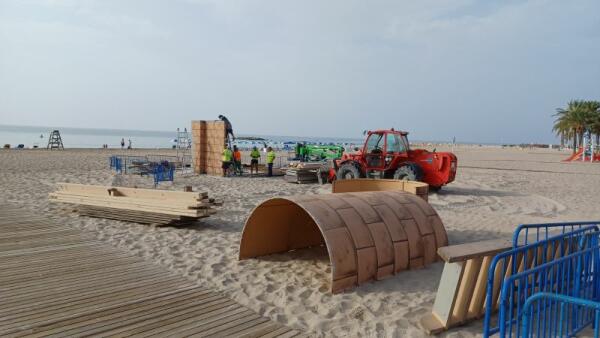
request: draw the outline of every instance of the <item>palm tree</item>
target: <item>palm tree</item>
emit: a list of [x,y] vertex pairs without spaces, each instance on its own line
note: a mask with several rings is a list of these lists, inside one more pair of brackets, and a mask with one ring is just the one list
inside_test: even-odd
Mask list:
[[568,103],[567,108],[558,108],[555,115],[556,119],[552,130],[561,138],[561,143],[572,141],[573,145],[573,152],[577,152],[578,144],[580,147],[583,143],[584,134],[589,131],[596,136],[596,144],[600,144],[600,102],[596,101],[573,100]]
[[568,141],[572,140],[573,144],[573,152],[577,152],[577,146],[582,144],[583,136],[585,130],[588,123],[588,116],[584,101],[582,100],[573,100],[568,103],[567,109],[559,108],[557,109],[556,118],[553,129],[560,137],[568,142]]
[[588,126],[588,130],[595,136],[595,141],[596,147],[600,145],[600,101],[585,101],[585,108],[589,116]]

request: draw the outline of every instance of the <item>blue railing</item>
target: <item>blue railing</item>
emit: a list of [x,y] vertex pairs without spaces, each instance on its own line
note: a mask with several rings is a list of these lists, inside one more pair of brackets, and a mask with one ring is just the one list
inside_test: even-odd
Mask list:
[[[600,338],[600,302],[558,294],[545,292],[539,292],[528,298],[523,307],[523,316],[521,334],[522,338],[539,337],[543,335],[553,337],[568,337],[580,331],[593,322],[593,337]],[[544,309],[543,316],[539,316],[543,313],[537,309]]]
[[159,182],[166,181],[173,181],[174,177],[174,169],[175,169],[173,165],[171,165],[167,162],[154,167],[153,175],[154,177],[154,182],[155,186],[159,184]]
[[110,164],[109,164],[111,169],[116,171],[118,173],[122,173],[123,169],[123,165],[122,160],[120,157],[116,156],[111,156],[110,159]]
[[508,313],[510,309],[519,308],[520,303],[515,303],[513,298],[504,299],[501,295],[502,288],[506,283],[509,276],[528,271],[555,259],[592,247],[597,244],[600,233],[598,226],[591,225],[571,232],[567,232],[532,243],[517,247],[496,255],[489,266],[486,294],[484,325],[484,337],[500,332],[502,337],[502,329],[511,324],[513,319],[509,318],[507,323],[500,317],[496,323],[492,323],[492,315],[497,308],[502,312]]
[[[503,304],[510,304],[499,309],[500,337],[520,336],[521,323],[525,300],[538,292],[546,292],[579,298],[596,300],[598,292],[598,282],[594,275],[599,268],[598,259],[599,247],[597,245],[555,260],[526,271],[520,272],[507,278],[503,285],[500,297]],[[580,317],[576,312],[572,318],[571,329],[568,335],[574,335],[591,323],[584,317]],[[535,309],[536,317],[545,317],[550,308],[540,306]],[[547,336],[548,332],[544,327],[540,336]]]
[[[600,227],[600,221],[591,221],[587,222],[571,222],[553,223],[531,224],[522,224],[517,227],[513,233],[513,248],[523,245],[527,245],[530,241],[538,241],[547,239],[552,236],[574,231],[581,228],[593,225],[593,226]],[[521,238],[523,243],[519,243]]]

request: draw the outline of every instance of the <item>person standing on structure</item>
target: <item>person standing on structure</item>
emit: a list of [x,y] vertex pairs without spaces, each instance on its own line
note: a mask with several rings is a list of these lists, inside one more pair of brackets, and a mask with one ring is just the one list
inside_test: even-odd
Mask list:
[[251,163],[250,167],[251,175],[253,174],[253,170],[255,170],[257,175],[258,173],[258,166],[259,160],[261,156],[260,152],[255,145],[252,150],[250,155],[251,157]]
[[222,155],[222,161],[223,177],[227,177],[227,173],[230,167],[232,162],[233,156],[231,149],[226,145],[225,144],[224,149]]
[[242,156],[240,151],[236,145],[234,145],[233,149],[234,149],[233,153],[234,163],[234,167],[235,173],[240,175],[240,177],[243,173],[242,168]]
[[267,176],[270,177],[274,176],[273,175],[273,166],[276,155],[272,147],[268,147],[267,150],[267,155],[266,155],[268,170]]
[[230,134],[233,142],[235,139],[231,122],[228,119],[228,118],[223,115],[219,115],[218,118],[225,123],[226,136],[229,137]]

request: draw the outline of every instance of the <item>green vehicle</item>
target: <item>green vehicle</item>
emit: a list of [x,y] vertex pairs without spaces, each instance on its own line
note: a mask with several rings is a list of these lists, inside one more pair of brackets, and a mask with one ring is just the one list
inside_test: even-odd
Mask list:
[[302,143],[297,143],[295,150],[296,159],[302,161],[320,161],[330,159],[337,159],[341,158],[344,152],[344,148],[342,146],[332,145],[314,145]]

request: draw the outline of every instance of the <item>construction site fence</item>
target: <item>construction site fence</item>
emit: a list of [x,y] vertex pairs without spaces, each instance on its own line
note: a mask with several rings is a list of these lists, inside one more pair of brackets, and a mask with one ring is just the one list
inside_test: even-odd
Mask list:
[[132,155],[114,155],[109,158],[110,168],[120,173],[129,174],[147,174],[154,170],[153,168],[160,164],[168,164],[176,170],[180,169],[191,168],[191,156],[180,157],[169,155],[151,154],[153,155],[142,155],[138,156]]
[[[483,335],[487,337],[497,333],[502,337],[518,336],[520,327],[520,316],[527,298],[537,292],[548,290],[559,290],[576,291],[580,289],[572,289],[571,285],[581,285],[580,275],[570,272],[557,278],[551,278],[541,273],[534,276],[530,274],[525,282],[521,276],[525,274],[540,271],[538,268],[570,256],[597,246],[600,232],[597,222],[581,222],[579,223],[560,223],[525,225],[518,227],[515,231],[513,239],[517,239],[522,232],[527,233],[522,246],[515,246],[510,250],[499,254],[494,257],[489,267],[486,291],[485,312]],[[497,308],[499,314],[494,323],[492,315]],[[551,229],[563,231],[551,237]],[[535,232],[529,233],[523,229],[528,229]],[[596,266],[595,270],[586,271],[598,271]]]

